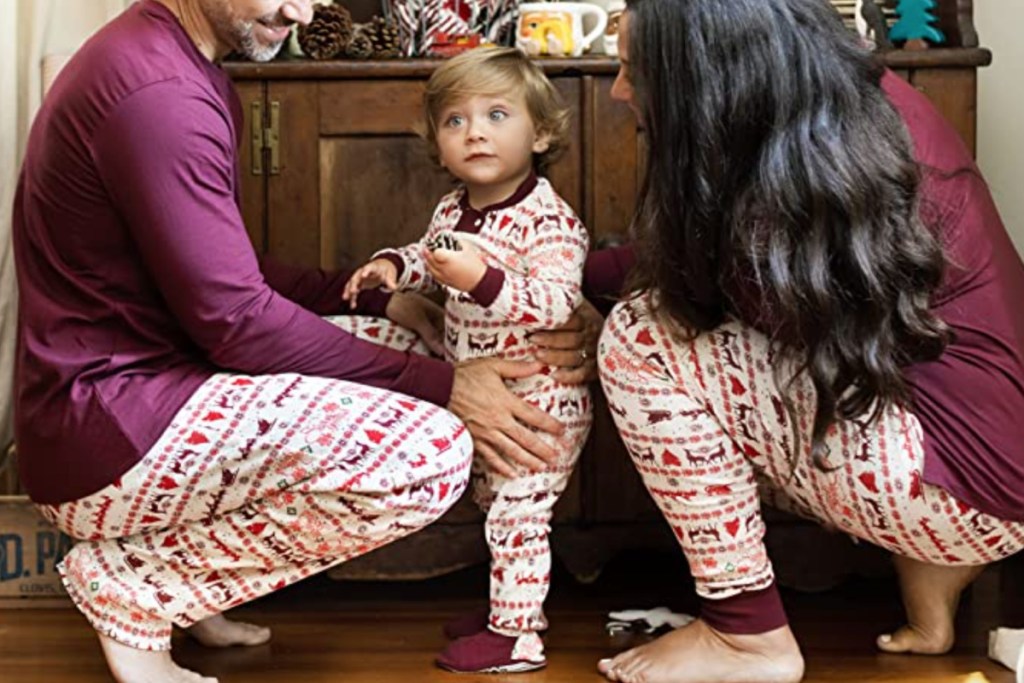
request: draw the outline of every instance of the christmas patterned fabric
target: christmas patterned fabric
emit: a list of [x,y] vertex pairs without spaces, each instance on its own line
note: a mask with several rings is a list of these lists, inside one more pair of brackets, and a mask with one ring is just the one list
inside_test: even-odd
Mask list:
[[[446,304],[445,344],[448,359],[456,362],[486,356],[526,362],[535,357],[528,333],[564,324],[581,302],[582,270],[588,247],[588,234],[576,214],[543,177],[520,202],[483,211],[473,234],[455,230],[469,210],[461,187],[442,199],[422,241],[406,247],[380,252],[373,257],[398,257],[402,263],[399,289],[427,292],[437,286],[427,271],[422,255],[428,244],[449,233],[471,242],[489,266],[502,270],[506,276],[496,297],[485,307],[470,295],[450,289]],[[559,420],[566,428],[561,437],[537,433],[558,451],[561,459],[544,471],[526,473],[509,480],[473,463],[473,497],[487,514],[485,533],[492,559],[490,629],[498,634],[519,637],[515,648],[531,654],[526,659],[535,662],[544,650],[536,632],[547,627],[542,607],[549,588],[551,557],[548,539],[553,506],[564,490],[590,430],[592,418],[591,400],[587,386],[564,386],[551,377],[552,367],[528,378],[507,382],[511,391]]]
[[[460,497],[467,483],[473,443],[465,427],[452,415],[435,406],[403,395],[345,381],[297,375],[249,376],[218,373],[201,386],[146,456],[117,482],[82,500],[39,508],[59,529],[80,540],[58,567],[69,594],[96,630],[130,647],[147,650],[169,650],[172,624],[186,627],[408,535],[437,519]],[[332,321],[356,335],[401,350],[427,351],[415,335],[384,320],[345,315]]]
[[646,486],[669,523],[688,560],[698,594],[706,600],[719,600],[772,586],[774,576],[763,542],[765,528],[760,511],[761,502],[804,516],[898,554],[936,565],[984,565],[1024,549],[1024,524],[997,520],[958,500],[944,490],[923,482],[923,436],[917,417],[900,408],[887,408],[870,428],[856,420],[838,422],[826,434],[827,468],[816,467],[808,454],[815,402],[813,385],[805,374],[797,377],[790,393],[793,418],[772,374],[774,350],[765,335],[734,321],[687,341],[658,322],[642,297],[619,303],[607,320],[599,346],[599,369],[608,404],[619,431]]

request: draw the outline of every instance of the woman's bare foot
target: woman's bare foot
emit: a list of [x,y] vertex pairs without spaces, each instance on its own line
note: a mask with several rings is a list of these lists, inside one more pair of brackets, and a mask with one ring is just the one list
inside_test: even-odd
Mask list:
[[882,634],[876,639],[879,650],[890,653],[945,654],[954,645],[954,618],[962,592],[983,571],[984,566],[949,567],[925,563],[898,555],[893,557],[899,580],[908,623],[892,634]]
[[610,660],[600,660],[598,668],[609,680],[624,683],[796,683],[803,678],[804,664],[797,642],[788,626],[757,635],[737,635],[720,633],[698,619],[650,643],[623,653]]
[[269,628],[229,620],[222,614],[218,614],[200,621],[188,628],[187,632],[200,643],[209,647],[254,646],[268,642],[271,636],[271,632]]
[[217,678],[205,677],[182,668],[173,662],[169,651],[156,651],[140,650],[118,642],[102,634],[98,634],[107,663],[117,683],[217,683]]

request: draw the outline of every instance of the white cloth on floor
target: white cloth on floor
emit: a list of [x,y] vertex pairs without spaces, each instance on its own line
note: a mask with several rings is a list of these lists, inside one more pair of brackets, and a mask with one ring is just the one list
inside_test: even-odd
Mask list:
[[605,624],[609,635],[622,631],[640,631],[646,633],[651,633],[664,628],[671,629],[678,628],[692,622],[695,618],[690,615],[672,612],[666,607],[659,607],[648,610],[638,609],[608,612],[609,621]]
[[1016,683],[1024,683],[1024,629],[997,628],[989,632],[989,642],[988,657],[1002,664],[1016,672]]

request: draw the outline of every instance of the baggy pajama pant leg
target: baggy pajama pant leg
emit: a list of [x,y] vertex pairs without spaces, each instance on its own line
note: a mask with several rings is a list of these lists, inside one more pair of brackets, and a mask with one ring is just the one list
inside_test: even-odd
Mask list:
[[[60,568],[69,593],[96,630],[132,647],[153,650],[169,649],[172,623],[183,627],[271,592],[416,531],[439,517],[459,498],[469,480],[472,440],[462,423],[443,409],[407,396],[344,381],[285,374],[262,376],[219,374],[207,381],[180,411],[144,459],[111,486],[80,500],[40,509],[67,534],[82,539],[65,558]],[[414,346],[415,336],[383,321],[341,317],[339,324],[372,331],[393,345]]]
[[794,405],[790,415],[772,371],[773,352],[765,335],[734,320],[685,342],[654,318],[644,297],[619,303],[608,319],[599,346],[599,372],[616,425],[645,484],[673,530],[687,558],[700,596],[709,601],[770,587],[775,579],[763,541],[762,500],[797,512],[900,555],[939,565],[983,564],[1011,555],[1024,547],[1024,525],[993,518],[961,502],[942,489],[923,482],[923,435],[917,418],[909,411],[891,407],[874,423],[857,420],[838,422],[827,433],[828,468],[815,467],[809,454],[815,402],[814,386],[806,376],[797,376],[788,394]]

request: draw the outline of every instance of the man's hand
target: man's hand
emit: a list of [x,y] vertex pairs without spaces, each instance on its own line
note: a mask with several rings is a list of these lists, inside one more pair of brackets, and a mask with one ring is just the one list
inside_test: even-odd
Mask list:
[[416,333],[432,352],[440,357],[444,357],[444,349],[443,332],[445,319],[443,308],[427,298],[414,293],[395,292],[391,297],[385,310],[386,317],[397,324]]
[[557,329],[534,333],[530,337],[530,341],[538,347],[537,358],[543,363],[561,368],[553,375],[556,380],[564,384],[575,385],[597,380],[597,345],[604,322],[604,317],[585,299],[566,323]]
[[456,365],[451,396],[447,407],[466,424],[474,440],[475,448],[490,469],[508,478],[518,477],[517,467],[539,472],[557,460],[558,454],[554,448],[539,438],[532,428],[559,436],[565,429],[559,422],[545,412],[514,395],[505,385],[503,380],[523,378],[539,372],[542,366],[537,363],[523,363],[483,357]]
[[428,271],[437,282],[463,292],[470,292],[480,283],[487,271],[487,266],[472,245],[465,241],[459,240],[461,248],[457,251],[443,248],[425,251],[424,256]]
[[347,301],[352,309],[356,308],[359,292],[363,290],[376,288],[383,285],[390,291],[395,291],[397,287],[397,269],[394,263],[387,259],[374,259],[357,269],[346,284],[342,296],[343,300]]

